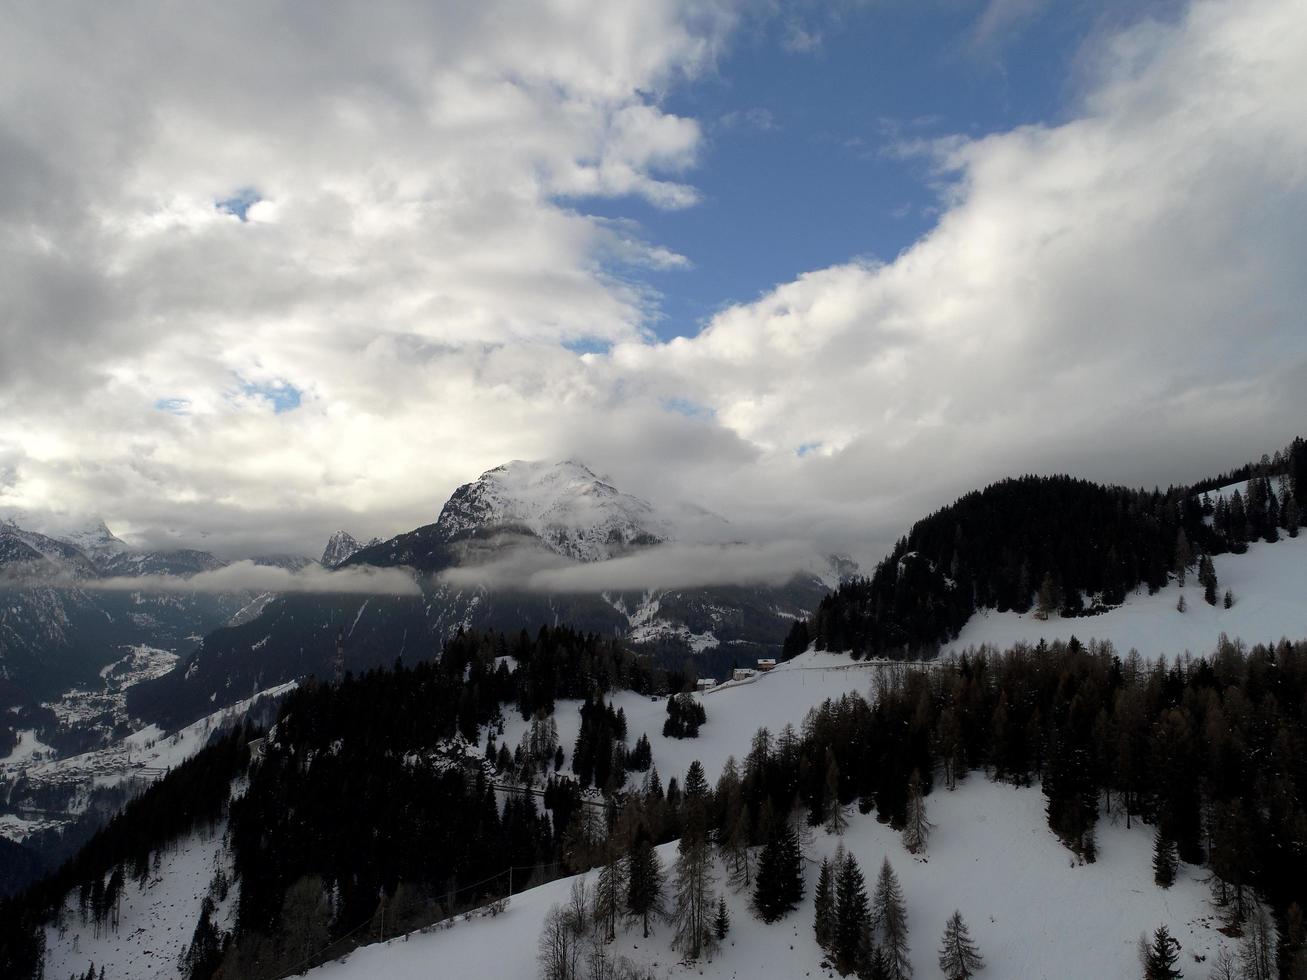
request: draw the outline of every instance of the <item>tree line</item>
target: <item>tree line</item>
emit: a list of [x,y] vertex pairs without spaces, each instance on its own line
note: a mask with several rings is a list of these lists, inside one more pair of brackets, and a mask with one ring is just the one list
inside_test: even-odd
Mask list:
[[1210,556],[1245,550],[1249,542],[1297,535],[1307,498],[1307,444],[1299,437],[1288,448],[1239,471],[1247,490],[1213,500],[1209,492],[1220,482],[1150,491],[1104,486],[1065,476],[1012,478],[971,493],[917,523],[870,575],[846,582],[824,598],[809,620],[795,622],[782,653],[790,658],[815,643],[818,648],[894,658],[928,655],[956,636],[973,613],[982,608],[1069,617],[1093,614],[1122,603],[1129,592],[1145,586],[1152,594],[1193,568],[1205,586],[1209,603],[1219,599]]

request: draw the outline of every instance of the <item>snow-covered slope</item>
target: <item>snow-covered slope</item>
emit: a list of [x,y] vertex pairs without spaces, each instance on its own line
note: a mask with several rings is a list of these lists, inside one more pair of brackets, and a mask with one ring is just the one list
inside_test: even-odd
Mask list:
[[[649,738],[653,761],[664,781],[671,775],[683,776],[692,761],[699,760],[713,782],[730,754],[742,761],[757,728],[766,727],[775,735],[787,724],[799,729],[809,710],[827,699],[855,692],[872,699],[883,684],[890,683],[907,671],[936,669],[932,664],[874,661],[855,661],[845,655],[808,652],[767,672],[742,681],[727,681],[707,691],[691,695],[703,703],[708,718],[697,739],[675,739],[661,735],[666,715],[666,698],[651,698],[628,691],[615,693],[610,704],[625,711],[631,744],[645,733]],[[579,700],[559,700],[554,713],[560,741],[569,755],[580,729]],[[517,713],[510,714],[499,742],[513,749],[528,726]]]
[[617,490],[579,462],[530,462],[513,461],[483,473],[476,481],[459,487],[444,506],[437,522],[437,530],[448,542],[500,528],[525,528],[538,537],[551,551],[581,561],[597,561],[620,554],[634,546],[653,544],[672,538],[672,526],[644,500]]
[[[173,980],[184,976],[178,958],[189,946],[205,896],[215,892],[215,880],[232,879],[232,857],[224,842],[225,822],[187,835],[160,853],[158,866],[141,883],[127,878],[120,903],[117,930],[107,922],[97,930],[93,921],[82,922],[75,894],[67,896],[55,923],[46,928],[45,976],[53,978],[81,976],[92,964],[110,977],[138,980]],[[222,902],[216,901],[215,923],[221,928],[231,928],[240,889],[236,884],[228,889]]]
[[[1041,790],[996,784],[973,772],[954,792],[938,790],[929,797],[930,818],[936,825],[925,854],[914,857],[905,850],[897,833],[869,816],[854,815],[843,839],[818,830],[807,849],[806,895],[800,908],[774,925],[764,925],[748,910],[748,894],[732,892],[719,865],[716,869],[716,887],[727,899],[732,926],[724,947],[709,960],[688,966],[671,947],[671,930],[664,925],[647,941],[638,928],[627,928],[609,948],[610,956],[627,958],[654,978],[701,977],[727,980],[829,977],[813,935],[813,894],[817,864],[841,843],[857,858],[870,882],[887,856],[900,879],[908,913],[914,975],[919,978],[939,977],[936,952],[947,916],[960,909],[987,963],[984,976],[997,980],[1097,980],[1139,976],[1136,942],[1140,933],[1165,923],[1181,943],[1185,975],[1204,976],[1195,956],[1211,960],[1223,937],[1216,929],[1202,869],[1183,865],[1175,886],[1165,891],[1152,884],[1150,828],[1109,819],[1100,822],[1098,861],[1079,866],[1047,828]],[[566,901],[573,879],[563,879],[515,896],[502,915],[456,922],[450,927],[358,949],[346,959],[308,973],[313,980],[423,980],[436,975],[531,980],[539,975],[535,947],[550,906]],[[659,849],[665,868],[675,860],[675,844]]]
[[[1211,653],[1222,633],[1252,643],[1307,638],[1307,532],[1294,539],[1250,544],[1245,555],[1226,554],[1213,558],[1221,597],[1228,588],[1234,596],[1233,607],[1210,606],[1204,601],[1203,590],[1191,573],[1184,588],[1173,583],[1150,597],[1144,588],[1128,596],[1124,604],[1098,616],[1064,619],[1054,614],[1044,622],[1033,614],[984,612],[975,614],[944,652],[959,651],[984,644],[1004,648],[1019,642],[1036,643],[1040,640],[1070,639],[1110,641],[1121,655],[1134,648],[1147,657]],[[1185,612],[1176,610],[1181,593],[1185,598]]]

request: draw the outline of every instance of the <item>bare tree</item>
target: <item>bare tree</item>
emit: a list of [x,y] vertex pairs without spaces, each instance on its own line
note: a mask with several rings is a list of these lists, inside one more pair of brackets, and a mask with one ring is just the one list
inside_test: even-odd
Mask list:
[[573,928],[570,910],[555,904],[546,915],[544,928],[538,942],[537,958],[540,968],[542,980],[581,980],[582,945]]

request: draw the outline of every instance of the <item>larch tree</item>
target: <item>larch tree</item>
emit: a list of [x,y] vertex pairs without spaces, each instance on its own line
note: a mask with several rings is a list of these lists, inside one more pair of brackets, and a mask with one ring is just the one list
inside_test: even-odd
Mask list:
[[967,929],[959,911],[955,910],[948,920],[943,935],[939,952],[939,965],[941,970],[949,980],[966,980],[983,968],[983,960]]
[[825,827],[828,832],[838,836],[843,834],[848,825],[848,819],[839,796],[840,770],[833,751],[828,747],[826,754],[827,758],[823,805],[825,813]]
[[921,777],[919,771],[914,770],[910,776],[903,840],[905,846],[911,853],[917,853],[926,847],[932,826],[927,817]]

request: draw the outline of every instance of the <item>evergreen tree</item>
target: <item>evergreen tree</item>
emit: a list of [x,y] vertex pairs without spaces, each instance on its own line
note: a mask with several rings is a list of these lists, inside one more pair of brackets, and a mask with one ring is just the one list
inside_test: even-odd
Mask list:
[[714,931],[716,938],[719,943],[724,941],[729,931],[730,921],[727,907],[724,896],[719,896],[717,911],[714,921]]
[[835,898],[831,866],[828,859],[823,859],[818,878],[814,895],[814,931],[817,944],[823,949],[829,950],[833,948],[835,933]]
[[649,937],[650,918],[665,915],[664,890],[664,875],[661,863],[646,830],[642,827],[634,836],[627,860],[627,895],[626,906],[628,915],[642,922],[644,939]]
[[1174,842],[1163,831],[1159,824],[1154,834],[1153,859],[1154,880],[1157,885],[1163,888],[1168,888],[1174,883],[1178,865]]
[[1151,944],[1147,944],[1144,959],[1144,980],[1177,980],[1184,975],[1175,967],[1179,956],[1179,943],[1170,935],[1166,925],[1161,925],[1156,930]]
[[940,969],[949,980],[967,980],[983,967],[983,960],[969,933],[959,911],[955,910],[948,920],[943,934],[939,956]]
[[1177,578],[1177,582],[1181,587],[1185,586],[1187,569],[1192,560],[1192,555],[1187,537],[1182,527],[1177,533],[1173,565],[1173,569]]
[[909,935],[906,910],[899,882],[886,856],[883,862],[872,899],[872,928],[884,953],[886,970],[890,980],[904,980],[913,973],[909,959]]
[[917,853],[926,847],[930,832],[933,826],[927,818],[921,778],[919,770],[913,770],[910,779],[903,839],[906,848],[912,853]]
[[853,855],[847,853],[840,867],[836,887],[835,927],[834,948],[837,969],[843,974],[847,974],[856,967],[864,936],[870,924],[870,913],[863,875]]
[[1199,561],[1199,568],[1198,579],[1204,590],[1204,597],[1208,604],[1215,606],[1217,598],[1218,581],[1212,559],[1207,555],[1203,555]]
[[773,922],[796,909],[803,896],[803,881],[801,859],[798,841],[788,821],[778,821],[762,852],[755,880],[753,904],[758,915],[764,922]]

